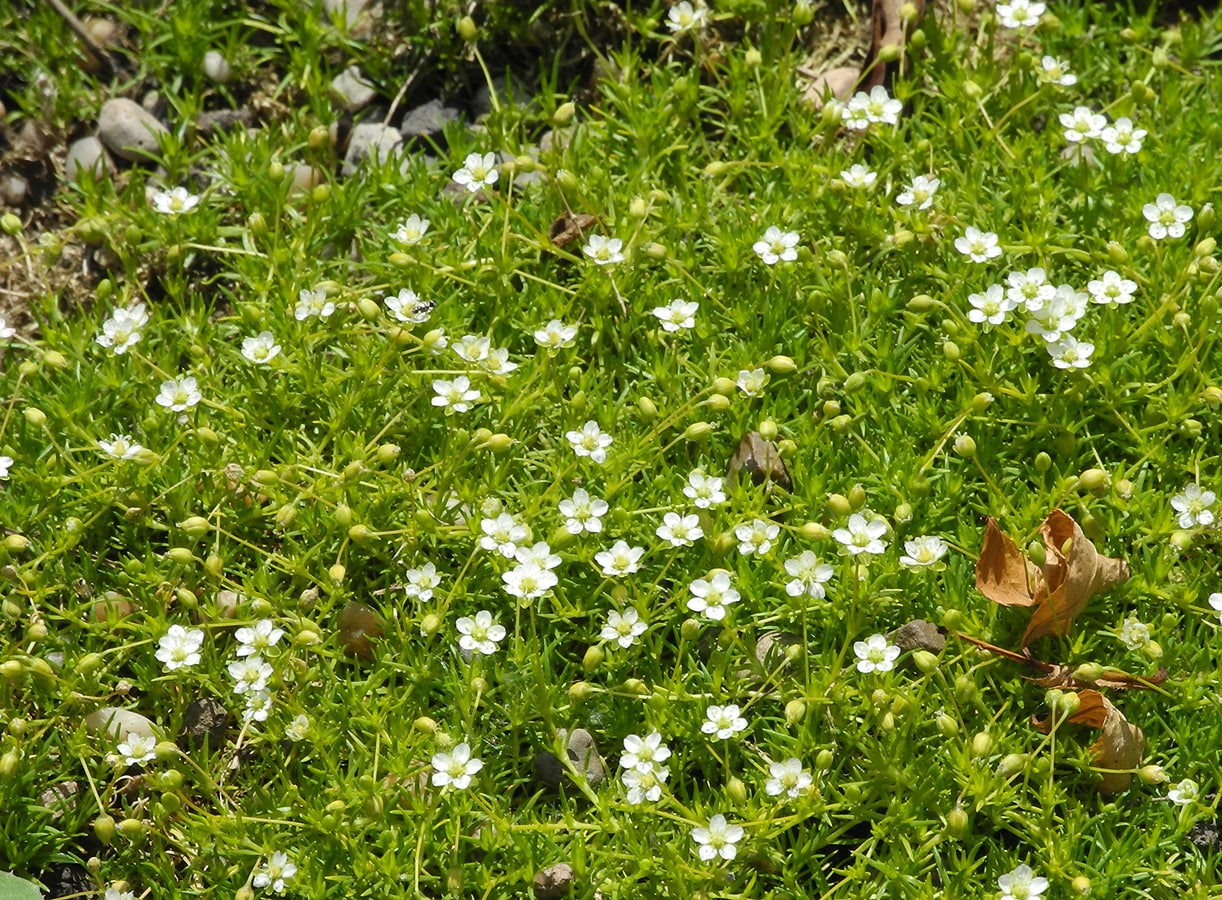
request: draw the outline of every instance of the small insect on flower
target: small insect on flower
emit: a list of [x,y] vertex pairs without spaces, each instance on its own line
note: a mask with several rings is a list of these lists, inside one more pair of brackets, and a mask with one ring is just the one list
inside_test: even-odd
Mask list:
[[383,301],[387,308],[395,319],[400,322],[410,324],[420,324],[428,320],[429,316],[436,306],[435,302],[423,300],[413,291],[409,289],[401,289],[397,295],[387,295]]

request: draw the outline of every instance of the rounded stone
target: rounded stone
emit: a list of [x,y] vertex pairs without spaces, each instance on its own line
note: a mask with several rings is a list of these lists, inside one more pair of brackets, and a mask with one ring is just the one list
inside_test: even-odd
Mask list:
[[101,141],[97,137],[89,136],[73,142],[68,149],[65,164],[65,174],[68,181],[76,181],[82,172],[90,172],[94,178],[100,178],[108,169],[105,149]]
[[376,95],[375,89],[365,81],[359,66],[353,65],[345,69],[330,82],[329,93],[336,105],[347,111],[354,112],[369,104]]
[[158,135],[169,133],[166,128],[151,114],[138,104],[125,98],[117,98],[107,101],[102,107],[98,120],[98,137],[105,146],[121,158],[132,161],[143,159],[158,152]]

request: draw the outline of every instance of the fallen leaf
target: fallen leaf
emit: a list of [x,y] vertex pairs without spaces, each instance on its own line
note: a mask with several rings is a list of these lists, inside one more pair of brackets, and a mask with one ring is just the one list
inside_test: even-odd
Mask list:
[[[864,74],[862,89],[867,90],[886,81],[886,64],[878,64],[878,55],[884,48],[901,47],[905,44],[906,29],[911,30],[920,22],[926,10],[926,0],[874,0],[872,11],[872,43],[862,70]],[[903,19],[902,11],[905,4],[915,9],[915,15],[907,22]]]
[[[1140,728],[1128,722],[1120,711],[1102,694],[1094,690],[1083,690],[1076,693],[1080,702],[1079,709],[1065,720],[1070,723],[1087,725],[1102,730],[1101,737],[1090,747],[1096,766],[1104,770],[1098,790],[1106,794],[1114,794],[1127,788],[1131,781],[1132,773],[1141,763],[1145,747],[1145,738]],[[1051,719],[1040,720],[1033,717],[1032,724],[1046,734],[1051,728]]]
[[1042,687],[1081,690],[1100,688],[1122,690],[1148,690],[1165,681],[1168,676],[1168,670],[1162,667],[1152,676],[1137,676],[1114,669],[1107,669],[1097,678],[1089,681],[1073,678],[1073,672],[1077,671],[1078,666],[1051,665],[1046,675],[1038,678],[1022,676]]
[[763,484],[767,481],[773,481],[787,490],[792,490],[792,481],[776,447],[773,443],[764,439],[756,432],[750,432],[743,438],[728,465],[727,479],[732,487],[736,483],[741,472],[745,472],[756,485]]
[[550,225],[549,234],[552,244],[557,247],[561,248],[584,236],[585,231],[593,227],[599,220],[599,216],[581,213],[561,215]]
[[858,84],[860,73],[858,67],[837,67],[817,76],[805,90],[803,96],[803,101],[810,104],[817,110],[822,108],[829,93],[831,98],[843,102],[850,98]]
[[1018,549],[1013,540],[1001,532],[995,519],[987,517],[984,542],[976,565],[976,588],[992,601],[1009,606],[1029,606],[1035,603],[1035,589],[1043,589],[1043,577],[1037,567]]
[[1037,605],[1022,640],[1023,647],[1046,635],[1066,636],[1074,618],[1082,612],[1091,597],[1127,580],[1129,576],[1129,568],[1125,560],[1101,556],[1075,521],[1061,509],[1050,512],[1040,529],[1047,552],[1042,572],[1047,594],[1036,597]]

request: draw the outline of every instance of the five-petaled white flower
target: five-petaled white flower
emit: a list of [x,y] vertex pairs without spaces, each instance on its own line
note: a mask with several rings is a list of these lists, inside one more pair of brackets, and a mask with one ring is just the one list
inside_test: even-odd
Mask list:
[[753,245],[753,249],[767,265],[774,265],[779,262],[797,260],[797,246],[801,236],[796,232],[785,232],[775,226],[771,226],[766,229],[764,237]]
[[600,465],[606,463],[606,450],[613,442],[613,437],[601,431],[597,422],[590,420],[585,423],[581,429],[567,432],[566,437],[577,456],[588,457],[595,463]]
[[498,181],[499,174],[496,153],[489,152],[485,154],[472,153],[467,156],[464,162],[464,166],[455,172],[452,177],[453,181],[465,187],[471,193],[478,192],[481,188],[486,186],[490,187]]
[[660,733],[653,731],[642,738],[635,734],[628,735],[623,742],[624,752],[619,761],[620,768],[633,769],[642,772],[655,771],[671,754],[670,749],[663,743]]
[[541,597],[557,585],[559,579],[553,572],[533,560],[519,564],[501,575],[505,591],[512,596],[525,600]]
[[520,544],[530,539],[530,529],[509,513],[502,512],[494,517],[488,517],[480,520],[481,537],[478,543],[483,550],[495,550],[507,558],[513,559]]
[[880,518],[869,519],[861,513],[854,513],[850,517],[846,528],[835,529],[832,534],[833,538],[845,547],[846,551],[854,556],[863,553],[877,555],[884,552],[886,545],[882,538],[887,532],[887,524]]
[[135,892],[130,891],[121,891],[114,887],[107,887],[103,896],[103,900],[136,900]]
[[1117,634],[1118,639],[1130,650],[1140,651],[1151,642],[1150,627],[1135,617],[1126,617],[1123,622]]
[[789,758],[780,762],[771,762],[769,766],[770,777],[765,784],[765,792],[770,796],[778,796],[783,794],[790,799],[794,799],[813,785],[813,778],[810,772],[804,769],[799,758]]
[[1168,791],[1168,798],[1174,803],[1178,805],[1188,805],[1195,801],[1199,795],[1199,786],[1193,779],[1184,779],[1177,784]]
[[984,293],[970,293],[967,299],[972,308],[968,312],[968,320],[980,324],[1000,325],[1004,322],[1007,316],[1017,305],[1017,301],[1007,294],[1000,284],[993,284],[987,288]]
[[719,740],[727,740],[746,728],[748,723],[745,717],[741,716],[739,706],[731,704],[726,706],[710,705],[706,710],[706,721],[702,723],[701,729],[704,734],[712,735]]
[[918,176],[896,196],[896,204],[906,207],[912,206],[920,210],[928,209],[932,205],[933,199],[940,185],[940,179],[930,176]]
[[473,776],[483,769],[483,762],[471,755],[471,748],[467,742],[461,742],[453,747],[449,752],[439,752],[433,756],[431,762],[434,769],[432,784],[438,787],[451,787],[457,790],[464,790],[469,787]]
[[697,508],[708,508],[726,502],[727,497],[723,489],[724,479],[716,476],[709,476],[699,471],[692,471],[688,477],[688,482],[683,489],[684,495],[691,499]]
[[727,606],[737,602],[742,598],[739,592],[733,588],[729,573],[719,570],[709,579],[697,579],[688,586],[692,596],[686,601],[687,609],[700,613],[715,621],[725,619]]
[[829,565],[821,562],[819,558],[813,551],[805,550],[797,557],[784,561],[784,568],[791,579],[786,585],[786,593],[793,597],[805,595],[815,599],[822,599],[827,595],[824,586],[834,575],[834,569]]
[[854,653],[858,659],[856,667],[859,672],[868,674],[874,672],[886,672],[894,668],[894,663],[902,651],[898,646],[890,644],[885,636],[881,634],[875,634],[868,637],[866,641],[858,641],[853,644]]
[[1198,526],[1208,526],[1214,523],[1215,517],[1211,509],[1216,500],[1214,491],[1203,490],[1198,483],[1187,484],[1181,494],[1173,496],[1170,502],[1173,509],[1178,515],[1178,524],[1181,529],[1188,529]]
[[102,451],[113,458],[121,460],[130,460],[136,458],[144,449],[141,445],[131,440],[128,435],[112,433],[109,441],[99,439],[98,444]]
[[1143,141],[1148,133],[1145,129],[1136,128],[1131,120],[1127,117],[1121,117],[1113,124],[1101,130],[1100,137],[1109,153],[1129,155],[1136,154],[1141,150]]
[[16,329],[9,325],[5,316],[0,315],[0,339],[7,340],[15,336],[16,334]]
[[438,379],[433,381],[432,386],[435,395],[431,401],[433,406],[444,408],[446,414],[467,412],[472,404],[480,400],[481,396],[479,390],[471,387],[470,379],[463,374],[451,380]]
[[865,128],[860,123],[864,119],[867,124],[879,124],[896,125],[903,106],[900,100],[892,98],[884,86],[876,85],[868,92],[857,92],[848,102],[843,115],[846,126],[858,130]]
[[241,355],[250,362],[261,365],[267,364],[281,352],[281,346],[277,344],[273,333],[265,330],[257,335],[244,338],[241,347]]
[[576,325],[566,324],[556,319],[552,319],[544,326],[534,332],[534,339],[539,346],[550,351],[554,351],[573,346],[578,329]]
[[487,358],[491,350],[491,346],[489,337],[468,334],[464,335],[453,343],[450,348],[458,357],[469,363],[478,364]]
[[876,182],[877,174],[861,164],[854,164],[846,170],[840,171],[840,178],[847,186],[856,189],[866,189],[870,187]]
[[1172,195],[1164,192],[1159,194],[1154,203],[1143,205],[1143,215],[1149,221],[1148,232],[1150,237],[1156,240],[1167,238],[1181,238],[1186,232],[1185,224],[1192,219],[1194,213],[1191,207],[1183,204],[1178,204]]
[[740,370],[737,375],[735,383],[739,390],[747,397],[758,397],[770,380],[770,375],[762,368],[756,368],[751,370]]
[[430,226],[430,221],[416,214],[412,214],[404,221],[392,235],[393,240],[402,245],[409,246],[419,243],[427,232]]
[[698,302],[679,299],[674,299],[667,305],[654,308],[651,313],[659,320],[664,331],[672,333],[684,329],[692,329],[695,325],[695,315],[699,306]]
[[456,620],[456,630],[460,633],[459,644],[460,648],[469,652],[478,652],[484,655],[490,655],[496,652],[498,642],[504,639],[507,633],[505,628],[494,621],[491,612],[487,610],[479,610],[473,619],[469,617],[461,617]]
[[1098,279],[1091,280],[1088,284],[1087,288],[1093,302],[1109,306],[1122,305],[1131,302],[1138,286],[1135,281],[1124,278],[1116,271],[1108,270]]
[[1042,82],[1060,86],[1073,86],[1077,81],[1077,77],[1068,71],[1067,63],[1053,56],[1046,55],[1041,58],[1041,67],[1037,74]]
[[583,253],[599,265],[609,265],[623,262],[625,258],[623,252],[623,241],[618,238],[608,238],[602,235],[592,234],[583,248]]
[[240,657],[245,657],[264,652],[275,646],[285,633],[282,629],[276,627],[271,619],[261,619],[253,625],[240,628],[235,632],[235,637],[239,644],[235,654]]
[[440,579],[434,563],[429,562],[420,567],[408,569],[405,573],[406,580],[405,595],[423,601],[431,600],[435,589],[440,585]]
[[198,404],[202,398],[196,378],[192,376],[179,376],[162,382],[156,402],[160,405],[176,412],[181,412]]
[[201,656],[200,651],[205,635],[203,630],[197,629],[189,630],[180,625],[172,625],[161,638],[155,655],[158,660],[163,663],[167,671],[171,671],[200,664]]
[[696,7],[688,0],[679,0],[681,1],[669,9],[667,17],[667,27],[676,34],[702,28],[708,15],[708,10],[703,7]]
[[294,742],[299,742],[305,739],[308,734],[310,727],[310,718],[304,714],[297,714],[285,728],[285,737]]
[[669,769],[662,766],[655,766],[647,772],[634,768],[625,770],[621,775],[622,782],[628,789],[626,799],[630,805],[638,805],[646,801],[656,802],[661,798],[662,786],[669,775]]
[[157,744],[156,738],[150,735],[143,735],[128,731],[125,738],[116,748],[117,753],[122,757],[125,764],[129,766],[141,765],[154,759],[156,755],[155,749]]
[[128,306],[117,309],[103,322],[102,332],[95,337],[95,342],[101,346],[108,347],[114,354],[123,354],[142,338],[142,329],[150,320],[143,303],[138,302]]
[[273,673],[273,668],[258,655],[249,655],[229,663],[227,667],[230,676],[234,681],[234,692],[240,694],[248,692],[260,692],[266,689],[268,681]]
[[188,212],[195,208],[199,202],[199,196],[191,194],[185,187],[180,186],[168,191],[160,191],[153,195],[152,202],[153,207],[158,213],[174,215]]
[[9,475],[9,471],[14,462],[12,457],[5,455],[0,455],[0,479],[7,479]]
[[276,894],[283,893],[286,887],[286,883],[294,877],[297,871],[296,865],[289,861],[287,854],[277,851],[272,854],[270,860],[259,869],[252,878],[252,887],[259,888],[270,887]]
[[1086,312],[1089,301],[1088,294],[1076,291],[1072,286],[1063,284],[1056,287],[1052,296],[1037,309],[1029,311],[1030,317],[1025,326],[1026,332],[1040,336],[1048,343],[1056,342],[1073,329]]
[[1003,893],[1000,900],[1036,900],[1049,886],[1047,879],[1039,876],[1035,876],[1033,871],[1026,863],[1018,866],[1008,874],[999,877],[998,884]]
[[1095,348],[1094,344],[1078,340],[1070,335],[1063,335],[1059,340],[1045,344],[1046,349],[1050,356],[1054,366],[1060,369],[1083,368],[1089,368]]
[[604,640],[617,642],[621,648],[630,648],[647,629],[647,623],[641,619],[637,610],[632,607],[627,607],[622,612],[614,609],[609,612],[607,621],[600,633],[600,637]]
[[973,226],[968,226],[965,230],[964,235],[954,241],[955,248],[962,254],[969,257],[973,262],[982,263],[990,259],[1001,255],[1002,251],[998,243],[998,234],[991,232],[983,232]]
[[243,711],[243,721],[247,723],[252,722],[261,722],[266,721],[274,705],[271,693],[265,689],[264,690],[250,691],[245,694],[246,699]]
[[1046,3],[1030,0],[1007,0],[1007,2],[997,4],[996,9],[998,20],[1002,25],[1008,28],[1031,28],[1036,26],[1046,9]]
[[326,319],[335,312],[336,306],[328,297],[325,287],[319,286],[312,289],[300,289],[298,297],[298,302],[294,310],[295,320],[302,321],[312,316]]
[[736,843],[743,838],[744,831],[741,826],[728,824],[724,815],[719,813],[711,817],[708,827],[698,826],[692,829],[693,840],[697,843],[699,858],[703,861],[709,861],[720,858],[727,861],[735,859],[737,851]]
[[1052,299],[1056,292],[1056,288],[1048,282],[1045,270],[1040,267],[1031,267],[1026,272],[1016,271],[1008,272],[1007,279],[1009,286],[1006,290],[1008,298],[1014,301],[1016,306],[1021,305],[1030,313],[1041,309],[1046,302]]
[[905,566],[914,568],[932,566],[938,563],[948,552],[948,547],[941,537],[926,535],[905,541],[905,555],[901,556],[900,563]]
[[674,512],[664,514],[663,524],[656,529],[657,536],[668,543],[673,547],[689,546],[704,535],[703,531],[699,523],[699,517],[694,514],[684,515]]
[[735,527],[735,535],[739,542],[738,548],[740,553],[747,556],[762,556],[766,555],[779,535],[779,526],[775,523],[756,518],[749,523],[744,523]]
[[608,513],[609,507],[606,501],[593,497],[583,488],[577,488],[571,498],[561,500],[558,505],[559,512],[565,517],[564,529],[571,534],[578,535],[584,533],[599,533],[602,529],[601,517]]
[[400,290],[397,295],[389,295],[384,298],[383,302],[394,318],[400,322],[411,324],[419,324],[427,321],[436,304],[431,301],[422,300],[416,292],[406,288]]
[[1095,112],[1088,107],[1082,106],[1076,106],[1072,113],[1063,113],[1059,115],[1059,121],[1063,128],[1066,140],[1072,143],[1083,143],[1101,137],[1103,130],[1108,125],[1106,116]]
[[604,575],[610,577],[620,576],[634,573],[639,570],[640,560],[644,553],[644,548],[631,546],[625,541],[619,539],[612,547],[596,554],[595,559]]

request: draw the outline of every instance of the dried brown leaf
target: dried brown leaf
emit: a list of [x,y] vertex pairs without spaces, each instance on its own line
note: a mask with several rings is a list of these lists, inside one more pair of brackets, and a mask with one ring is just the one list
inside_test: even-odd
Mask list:
[[756,485],[771,481],[788,490],[792,490],[792,481],[776,447],[773,443],[764,439],[756,432],[750,432],[743,439],[729,462],[727,473],[727,479],[732,486],[736,483],[741,473],[745,473]]
[[1072,676],[1077,666],[1052,665],[1047,675],[1037,678],[1023,676],[1041,687],[1077,690],[1086,690],[1097,688],[1120,690],[1148,690],[1168,679],[1168,672],[1167,668],[1161,668],[1152,676],[1135,676],[1119,670],[1109,669],[1104,671],[1100,677],[1089,681],[1078,680]]
[[[1104,770],[1098,790],[1106,794],[1114,794],[1127,788],[1132,778],[1131,771],[1140,765],[1145,750],[1145,738],[1140,728],[1128,722],[1120,711],[1102,694],[1094,690],[1082,690],[1077,693],[1080,703],[1079,709],[1065,721],[1102,729],[1101,737],[1090,747],[1096,766]],[[1046,733],[1050,730],[1051,720],[1033,720],[1034,726]]]
[[1001,532],[995,519],[987,516],[985,538],[976,566],[976,585],[978,590],[992,601],[1009,606],[1031,606],[1036,602],[1037,592],[1043,591],[1043,578],[1036,566],[1028,560],[1009,537]]
[[581,213],[561,215],[550,225],[549,234],[552,244],[558,248],[561,248],[584,236],[585,232],[593,227],[599,220],[599,216]]
[[[865,75],[862,88],[867,90],[886,81],[886,64],[878,64],[878,54],[884,48],[901,47],[905,40],[905,28],[912,29],[919,23],[925,12],[926,0],[874,0],[872,11],[872,42],[863,71]],[[915,10],[916,14],[910,21],[905,22],[902,16],[903,7],[910,4]]]
[[832,99],[844,102],[851,97],[858,85],[860,70],[854,66],[834,68],[817,76],[806,89],[803,94],[803,100],[817,110],[822,108],[829,93]]

